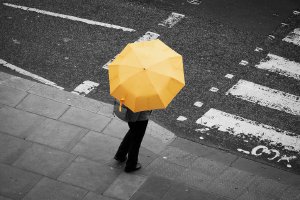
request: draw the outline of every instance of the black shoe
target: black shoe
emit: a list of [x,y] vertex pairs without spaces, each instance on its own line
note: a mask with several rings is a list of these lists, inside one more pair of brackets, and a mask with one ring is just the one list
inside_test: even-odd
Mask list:
[[124,170],[124,171],[128,173],[131,172],[141,169],[141,167],[142,167],[140,163],[137,163],[136,165],[132,167],[133,166],[126,166]]
[[114,159],[119,162],[122,163],[126,161],[127,159],[127,157],[121,158],[120,158],[116,156],[115,155]]

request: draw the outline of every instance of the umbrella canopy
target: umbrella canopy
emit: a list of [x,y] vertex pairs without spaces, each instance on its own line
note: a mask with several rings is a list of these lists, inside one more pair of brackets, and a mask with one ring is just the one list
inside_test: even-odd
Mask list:
[[183,65],[182,56],[174,51],[160,40],[155,40],[131,43],[127,45],[109,66],[110,94],[134,112],[166,108],[172,100],[185,85]]

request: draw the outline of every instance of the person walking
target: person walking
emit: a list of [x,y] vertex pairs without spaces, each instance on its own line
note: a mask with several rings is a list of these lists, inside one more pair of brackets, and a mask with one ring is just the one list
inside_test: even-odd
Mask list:
[[125,162],[126,160],[126,163],[124,171],[129,173],[138,170],[142,167],[138,160],[139,151],[143,138],[145,134],[148,123],[149,118],[152,112],[152,111],[133,112],[128,107],[127,109],[126,116],[126,120],[128,123],[129,129],[122,141],[114,157],[114,159],[118,161],[119,162]]

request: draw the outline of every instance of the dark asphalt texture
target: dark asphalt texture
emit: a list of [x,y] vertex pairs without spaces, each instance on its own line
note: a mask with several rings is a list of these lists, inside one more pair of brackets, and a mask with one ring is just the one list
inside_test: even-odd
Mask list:
[[[224,94],[240,79],[246,80],[292,94],[300,96],[300,82],[253,67],[270,52],[300,63],[300,48],[280,41],[295,28],[300,27],[300,15],[296,16],[291,13],[300,8],[300,2],[296,0],[280,1],[255,0],[251,1],[226,0],[204,0],[198,5],[193,5],[184,0],[120,0],[116,1],[74,0],[70,1],[54,0],[39,1],[35,0],[10,0],[2,1],[0,6],[1,32],[1,41],[0,58],[12,64],[50,80],[70,91],[87,79],[100,84],[98,88],[90,93],[88,97],[107,102],[112,103],[113,99],[109,96],[108,73],[101,67],[120,52],[127,43],[135,41],[148,31],[160,34],[159,38],[183,56],[185,69],[186,86],[166,109],[153,112],[153,120],[172,131],[178,136],[204,144],[218,148],[290,171],[300,174],[300,162],[299,157],[291,163],[293,168],[286,168],[286,162],[269,161],[266,157],[256,157],[237,152],[237,148],[250,151],[253,147],[264,144],[254,140],[246,144],[243,140],[215,130],[211,130],[205,133],[195,132],[202,126],[195,124],[196,120],[211,108],[215,108],[229,113],[295,133],[300,135],[300,117],[250,103]],[[136,33],[96,26],[7,7],[2,5],[3,2],[15,4],[93,20],[122,26],[135,29]],[[171,12],[183,13],[186,17],[171,29],[157,25],[163,20],[167,18]],[[282,155],[292,156],[291,152],[286,152],[280,147],[269,147],[278,149]],[[200,109],[192,104],[198,100],[205,104]],[[176,120],[179,115],[189,118],[182,123]],[[248,60],[249,66],[238,65],[241,60]],[[235,75],[233,79],[228,79],[223,76],[229,73]],[[208,91],[212,87],[216,87],[220,90],[216,93]],[[254,52],[255,47],[263,47],[263,52]],[[269,34],[274,35],[275,39],[268,39]],[[289,26],[281,26],[282,22],[286,22]],[[0,70],[7,71],[4,67],[0,66]],[[206,139],[200,140],[200,135]]]

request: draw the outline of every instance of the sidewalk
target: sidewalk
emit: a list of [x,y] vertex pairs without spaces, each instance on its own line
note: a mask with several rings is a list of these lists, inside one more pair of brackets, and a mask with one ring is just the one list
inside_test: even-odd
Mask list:
[[127,124],[112,116],[112,106],[101,102],[0,72],[0,200],[18,199],[35,200],[53,199],[62,200],[160,200],[273,200],[300,200],[300,176],[230,154],[220,150],[212,148],[177,137],[172,133],[151,121],[149,125],[142,145],[139,159],[142,164],[143,168],[135,173],[128,174],[123,172],[124,166],[120,165],[112,159],[122,138],[128,129]]

